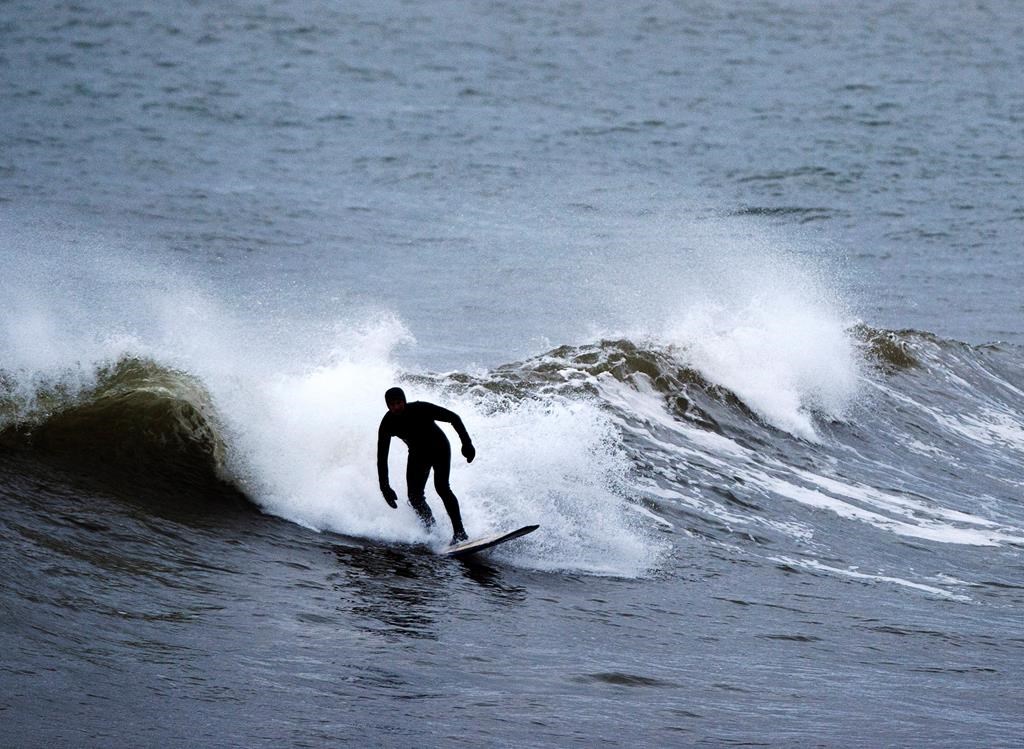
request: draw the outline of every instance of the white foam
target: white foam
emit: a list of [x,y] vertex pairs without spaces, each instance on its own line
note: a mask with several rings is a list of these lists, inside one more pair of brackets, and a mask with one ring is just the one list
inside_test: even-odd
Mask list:
[[398,321],[384,318],[349,332],[345,350],[335,351],[327,363],[304,370],[300,365],[292,371],[262,371],[251,366],[211,385],[216,404],[225,419],[231,446],[231,467],[254,498],[267,511],[312,528],[409,542],[423,538],[404,513],[391,513],[378,492],[375,471],[376,426],[383,411],[382,391],[399,378],[396,367],[379,354],[382,340],[390,345],[408,337]]
[[998,524],[979,516],[912,499],[905,495],[899,495],[848,481],[841,481],[799,469],[793,469],[794,474],[805,480],[833,494],[872,505],[891,513],[895,513],[909,519],[926,519],[995,528]]
[[900,577],[872,574],[860,572],[855,569],[844,569],[824,564],[815,560],[804,560],[785,557],[773,557],[772,561],[796,567],[838,575],[858,580],[889,583],[923,592],[946,599],[962,602],[970,602],[971,598],[961,594],[954,593],[939,587],[911,581]]
[[1019,451],[1024,451],[1024,424],[1013,414],[986,407],[981,409],[977,415],[965,414],[949,416],[933,411],[934,418],[951,431],[984,445],[1007,447]]
[[680,347],[683,362],[695,368],[704,377],[731,390],[745,404],[772,425],[806,440],[818,441],[811,414],[819,413],[829,418],[842,418],[857,394],[860,369],[859,353],[847,330],[847,323],[821,299],[803,293],[800,285],[768,276],[757,290],[736,287],[731,303],[707,302],[686,309],[669,331],[670,340]]
[[[812,507],[829,510],[840,517],[865,522],[871,525],[903,536],[949,544],[959,544],[979,546],[998,546],[1004,543],[1019,544],[1024,543],[1024,537],[996,530],[957,527],[949,524],[925,518],[914,522],[893,518],[875,511],[865,509],[821,491],[801,486],[777,477],[762,477],[758,480],[765,488],[779,495]],[[979,524],[987,524],[986,520]]]
[[[390,541],[443,545],[451,535],[444,507],[428,483],[427,498],[438,520],[438,528],[429,535],[404,500],[395,511],[380,496],[376,474],[376,430],[384,412],[383,391],[393,384],[403,384],[411,400],[429,400],[453,409],[463,417],[479,453],[472,466],[461,458],[457,435],[444,425],[453,444],[452,486],[459,498],[466,528],[474,536],[539,522],[541,530],[516,545],[516,562],[527,566],[629,576],[641,574],[656,563],[662,549],[645,517],[631,511],[628,495],[630,465],[621,452],[613,425],[595,404],[557,399],[514,402],[485,397],[459,397],[419,381],[403,382],[410,374],[394,361],[393,349],[413,338],[394,316],[376,315],[348,328],[338,328],[322,344],[321,363],[314,365],[284,359],[279,351],[253,349],[254,342],[211,313],[206,337],[171,345],[210,390],[228,439],[230,472],[264,510],[310,528]],[[404,498],[406,446],[394,439],[389,467],[393,488]],[[227,341],[217,337],[221,324],[236,337]]]
[[842,420],[858,396],[862,363],[860,347],[849,332],[855,322],[842,296],[838,269],[829,267],[820,247],[803,246],[799,237],[775,235],[761,223],[749,223],[733,218],[726,222],[709,219],[698,221],[672,220],[645,222],[631,228],[630,238],[621,240],[623,252],[607,266],[604,281],[615,285],[605,293],[614,294],[615,305],[591,328],[595,336],[643,341],[674,350],[681,365],[694,368],[709,381],[732,391],[767,423],[802,439],[818,441],[813,416]]

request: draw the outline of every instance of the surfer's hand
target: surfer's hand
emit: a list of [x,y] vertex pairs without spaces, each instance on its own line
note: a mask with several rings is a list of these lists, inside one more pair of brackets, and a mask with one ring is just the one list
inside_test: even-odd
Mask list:
[[392,508],[397,508],[397,495],[393,489],[389,486],[382,486],[381,491],[386,502]]
[[472,463],[476,455],[476,451],[472,443],[467,443],[462,446],[461,452],[466,459],[468,463]]

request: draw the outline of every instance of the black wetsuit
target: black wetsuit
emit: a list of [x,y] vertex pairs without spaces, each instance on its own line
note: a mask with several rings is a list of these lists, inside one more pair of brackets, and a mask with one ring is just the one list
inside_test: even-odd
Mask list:
[[461,439],[464,452],[468,446],[472,450],[472,443],[460,417],[453,412],[428,402],[415,401],[408,404],[399,412],[387,412],[382,419],[378,433],[377,462],[378,476],[382,490],[389,486],[388,471],[388,457],[391,437],[399,437],[408,445],[409,452],[406,476],[409,502],[428,527],[434,524],[433,515],[425,500],[425,487],[430,471],[434,470],[434,485],[451,520],[456,537],[465,537],[458,500],[449,486],[451,451],[449,441],[435,422],[439,421],[452,424]]

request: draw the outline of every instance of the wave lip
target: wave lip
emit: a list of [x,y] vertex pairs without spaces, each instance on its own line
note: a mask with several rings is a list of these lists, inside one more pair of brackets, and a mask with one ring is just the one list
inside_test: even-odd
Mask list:
[[40,384],[29,397],[19,396],[13,386],[14,378],[6,376],[0,398],[0,444],[82,464],[94,473],[131,474],[188,483],[207,483],[224,479],[225,443],[218,426],[219,421],[209,395],[196,378],[146,359],[127,357],[96,369],[93,385],[80,389],[68,383],[70,376]]

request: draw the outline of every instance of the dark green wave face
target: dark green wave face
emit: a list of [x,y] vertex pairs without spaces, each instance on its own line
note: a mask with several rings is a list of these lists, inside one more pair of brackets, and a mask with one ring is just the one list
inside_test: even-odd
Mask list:
[[195,377],[145,359],[125,358],[89,373],[89,385],[73,384],[71,372],[42,384],[29,395],[17,395],[10,386],[0,404],[4,415],[0,441],[6,446],[78,464],[82,470],[132,482],[211,483],[223,474],[225,443],[209,393]]

